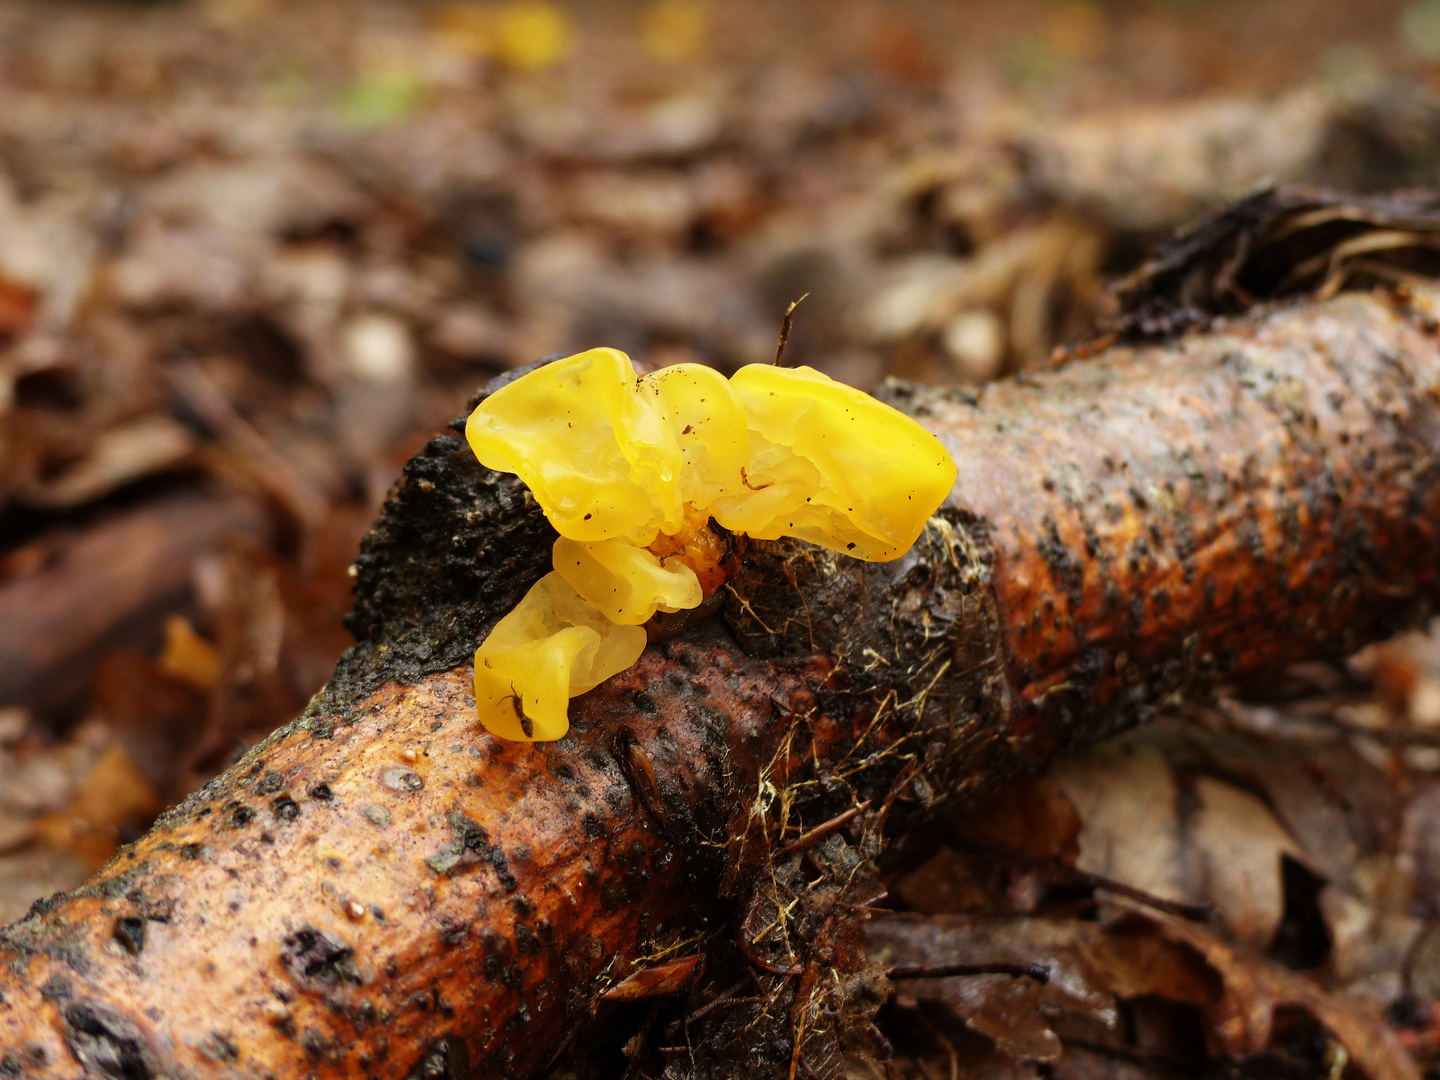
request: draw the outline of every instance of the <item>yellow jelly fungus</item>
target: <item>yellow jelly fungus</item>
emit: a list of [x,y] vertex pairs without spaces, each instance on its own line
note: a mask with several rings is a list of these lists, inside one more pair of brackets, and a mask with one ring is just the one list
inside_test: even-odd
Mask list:
[[641,545],[649,544],[663,525],[678,526],[684,518],[679,493],[680,454],[673,432],[651,397],[637,393],[637,379],[626,354],[601,347],[552,363],[503,387],[480,404],[467,421],[466,436],[480,461],[490,468],[520,475],[560,535],[584,542],[620,537]]
[[679,364],[658,371],[638,381],[639,392],[651,398],[675,436],[680,457],[679,494],[683,504],[693,508],[709,507],[719,496],[744,490],[743,471],[749,463],[749,440],[746,410],[728,380],[714,369],[696,364]]
[[514,609],[499,621],[476,653],[476,707],[486,728],[503,739],[548,741],[560,738],[568,731],[567,702],[635,663],[646,645],[647,635],[642,626],[612,624],[598,608],[581,597],[558,573],[549,573],[536,583]]
[[545,576],[494,629],[476,654],[476,705],[485,727],[502,738],[548,740],[566,733],[566,702],[633,664],[646,644],[644,625],[654,614],[695,608],[726,581],[735,545],[709,527],[762,539],[792,536],[869,561],[893,560],[908,550],[955,482],[955,465],[942,445],[918,423],[870,397],[811,369],[748,365],[729,379],[702,365],[681,364],[638,379],[626,354],[602,347],[563,359],[525,375],[486,398],[468,419],[466,434],[482,465],[521,476],[560,535],[553,549],[554,572]]
[[[792,536],[869,561],[888,561],[899,557],[913,545],[926,521],[952,489],[957,471],[941,442],[912,419],[857,390],[805,366],[791,369],[751,364],[740,369],[730,380],[748,416],[752,463],[746,474],[747,494],[718,500],[711,510],[724,528],[765,539]],[[781,492],[771,500],[764,497],[777,487]]]
[[556,572],[586,600],[595,606],[613,623],[624,625],[642,625],[659,610],[673,612],[698,606],[704,600],[700,582],[694,570],[676,559],[667,564],[649,550],[615,539],[586,544],[561,536],[554,545],[553,562]]

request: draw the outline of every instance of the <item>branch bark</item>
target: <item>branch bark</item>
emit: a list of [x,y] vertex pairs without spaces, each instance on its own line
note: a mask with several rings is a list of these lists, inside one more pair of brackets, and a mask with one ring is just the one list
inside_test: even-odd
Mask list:
[[78,891],[42,902],[0,936],[0,1073],[38,1076],[520,1077],[545,1065],[626,975],[698,950],[724,924],[758,850],[775,851],[866,798],[880,804],[898,781],[922,804],[957,797],[1081,742],[1141,721],[1178,696],[1291,659],[1344,652],[1428,614],[1437,592],[1440,423],[1440,293],[1421,289],[1274,307],[1165,346],[1114,349],[1087,363],[969,393],[890,383],[882,392],[945,439],[961,468],[956,490],[909,555],[893,564],[861,564],[797,543],[757,544],[722,614],[647,652],[637,666],[572,703],[572,733],[553,745],[499,743],[474,723],[468,660],[476,642],[546,568],[552,532],[516,480],[481,469],[458,437],[439,437],[412,461],[357,565],[356,644],[305,713],[166,816]]

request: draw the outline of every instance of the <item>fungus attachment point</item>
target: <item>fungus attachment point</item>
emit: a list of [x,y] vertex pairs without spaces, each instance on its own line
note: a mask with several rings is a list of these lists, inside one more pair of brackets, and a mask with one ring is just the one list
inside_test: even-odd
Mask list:
[[766,540],[790,535],[864,560],[883,561],[902,556],[955,483],[955,466],[943,446],[914,420],[808,367],[745,366],[729,380],[704,365],[680,364],[637,379],[627,356],[613,349],[593,349],[539,368],[486,397],[467,420],[466,435],[482,465],[521,476],[560,535],[553,549],[553,567],[495,627],[476,653],[476,702],[481,721],[494,735],[513,740],[554,740],[568,731],[567,701],[632,665],[646,646],[646,624],[660,614],[696,609],[737,572],[745,535]]

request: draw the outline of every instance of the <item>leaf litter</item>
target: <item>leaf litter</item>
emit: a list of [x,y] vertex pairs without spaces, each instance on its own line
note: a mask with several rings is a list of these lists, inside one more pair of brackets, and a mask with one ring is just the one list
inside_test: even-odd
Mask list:
[[[1107,335],[1150,336],[1219,319],[1256,299],[1434,274],[1434,200],[1270,188],[1138,260],[1176,228],[1269,180],[1373,192],[1440,178],[1440,108],[1418,79],[1413,40],[1344,4],[1300,3],[1281,34],[1266,6],[1214,2],[1131,13],[1094,3],[931,5],[719,5],[662,0],[630,15],[543,2],[375,6],[211,0],[153,9],[13,4],[0,11],[0,905],[8,920],[42,894],[74,884],[152,818],[302,708],[348,644],[349,562],[401,464],[489,376],[544,354],[608,342],[651,364],[700,359],[726,370],[771,356],[781,313],[805,292],[785,357],[870,388],[888,373],[958,385],[1080,359]],[[627,1003],[623,1063],[562,1056],[551,1075],[1102,1076],[1247,1075],[1409,1077],[1440,1065],[1440,645],[1418,632],[1368,650],[1340,670],[1311,665],[1074,756],[945,821],[909,821],[905,796],[855,812],[798,851],[781,815],[753,895],[737,896],[736,948],[701,967],[680,956],[662,997]],[[1342,86],[1325,73],[1337,47],[1362,48],[1392,80]],[[890,968],[944,972],[961,965],[1007,969],[886,979]]]

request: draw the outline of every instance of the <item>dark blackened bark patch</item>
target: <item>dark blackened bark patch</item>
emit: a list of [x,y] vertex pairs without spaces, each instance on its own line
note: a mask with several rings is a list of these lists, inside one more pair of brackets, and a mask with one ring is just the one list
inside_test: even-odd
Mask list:
[[323,988],[330,988],[345,983],[358,985],[363,981],[353,960],[354,950],[350,945],[333,932],[319,930],[307,924],[285,938],[280,958],[282,964],[297,982]]
[[[513,475],[496,473],[481,466],[462,436],[445,435],[435,438],[409,462],[385,505],[383,516],[366,537],[355,565],[355,606],[345,622],[358,641],[339,661],[335,675],[319,697],[329,712],[391,680],[409,684],[426,675],[465,665],[490,629],[549,568],[555,533],[527,488]],[[470,404],[475,405],[532,365],[492,380]],[[463,417],[455,428],[463,431]]]
[[492,857],[492,849],[487,832],[484,828],[461,812],[455,811],[448,815],[447,821],[454,833],[454,837],[449,847],[425,860],[426,864],[437,874],[451,874],[479,864],[488,864]]
[[146,930],[145,919],[134,917],[124,917],[116,920],[113,936],[130,955],[140,955],[145,945]]
[[[978,764],[1004,752],[1012,705],[1007,657],[995,600],[993,548],[986,523],[962,510],[943,507],[908,554],[890,563],[863,563],[793,540],[752,543],[746,567],[731,586],[732,598],[724,615],[741,646],[758,655],[802,657],[819,651],[837,664],[819,695],[827,715],[853,718],[850,732],[836,735],[858,769],[850,785],[866,797],[882,798],[897,773],[913,756],[924,763],[929,788],[934,794],[954,786],[963,770],[969,782],[985,774]],[[774,699],[778,723],[794,704]]]
[[497,846],[490,850],[490,861],[503,888],[508,892],[514,892],[518,887],[518,881],[510,870],[507,857],[502,849]]
[[472,924],[467,921],[453,921],[442,918],[439,924],[439,931],[438,935],[442,945],[446,948],[454,948],[462,944],[469,934]]
[[470,1075],[469,1056],[465,1040],[457,1035],[447,1035],[435,1041],[420,1057],[406,1074],[406,1080],[464,1080]]
[[228,1062],[237,1060],[239,1056],[239,1050],[232,1041],[223,1034],[216,1032],[212,1032],[201,1041],[199,1049],[203,1057],[210,1061],[217,1062]]
[[272,795],[282,790],[284,783],[283,777],[272,769],[265,772],[255,786],[255,793],[260,796]]
[[141,1027],[116,1009],[89,1001],[72,1001],[61,1010],[64,1039],[72,1055],[91,1074],[111,1080],[157,1080],[161,1075],[160,1061]]

